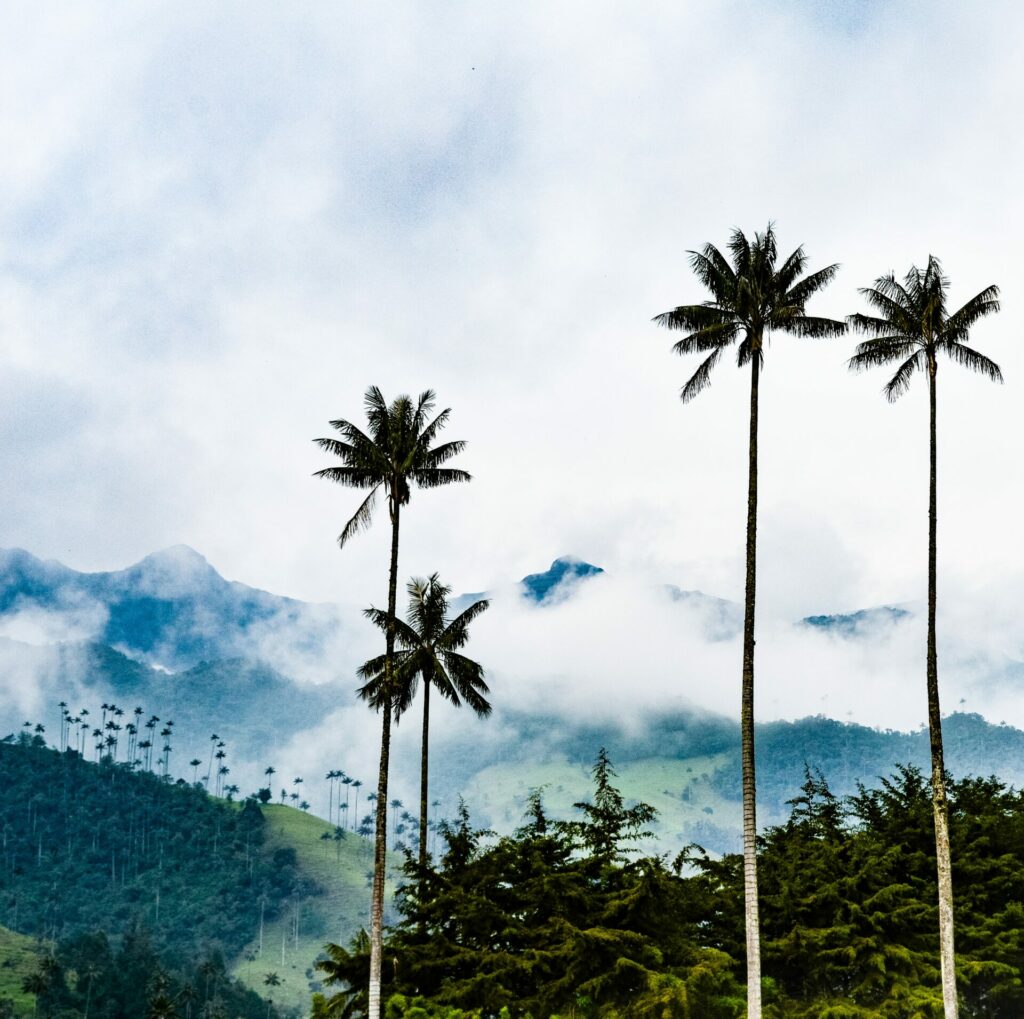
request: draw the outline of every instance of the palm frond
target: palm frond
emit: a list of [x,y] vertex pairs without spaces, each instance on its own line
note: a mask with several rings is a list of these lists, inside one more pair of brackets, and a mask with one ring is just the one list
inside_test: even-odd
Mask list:
[[944,342],[938,345],[938,349],[944,352],[959,364],[987,377],[993,381],[1000,383],[1004,382],[1000,367],[996,363],[976,350],[961,343]]
[[785,299],[787,303],[796,305],[802,311],[808,300],[832,281],[840,270],[840,265],[835,263],[805,277],[791,286],[787,284],[784,288],[780,279],[778,288],[785,293]]
[[722,277],[735,283],[735,274],[733,268],[721,250],[711,243],[706,243],[701,252],[711,262]]
[[344,442],[328,437],[321,437],[313,440],[316,445],[323,450],[339,457],[347,463],[351,462],[355,455],[355,449],[350,443]]
[[[847,323],[853,331],[865,334],[872,334],[879,337],[885,336],[895,329],[900,329],[901,323],[885,318],[865,315],[858,313],[847,316]],[[902,330],[899,334],[899,338],[904,339],[918,335]]]
[[826,318],[800,315],[791,319],[787,324],[787,331],[791,332],[798,336],[815,338],[832,337],[842,335],[848,330],[845,322]]
[[392,708],[395,714],[396,722],[411,708],[418,690],[420,677],[426,675],[425,670],[431,669],[430,656],[420,648],[404,652],[404,657],[396,665],[393,671]]
[[734,341],[741,327],[737,321],[727,321],[720,324],[707,327],[696,332],[689,334],[674,344],[672,348],[674,352],[684,356],[693,353],[704,353],[717,348],[727,346]]
[[895,325],[899,323],[901,328],[909,332],[917,329],[920,325],[915,320],[915,312],[916,302],[910,293],[895,278],[891,272],[889,275],[877,278],[872,287],[862,288],[858,291],[873,308]]
[[902,289],[908,298],[910,307],[923,308],[927,298],[927,288],[924,273],[916,266],[911,266],[905,275]]
[[[364,407],[375,445],[390,445],[389,439],[390,423],[390,409],[378,386],[369,386],[364,396]],[[346,425],[348,422],[339,422]]]
[[711,353],[697,369],[681,390],[680,398],[683,403],[689,402],[710,385],[710,374],[721,355],[723,348],[719,347]]
[[465,609],[448,624],[447,630],[463,629],[463,630],[480,615],[490,607],[490,601],[487,599],[480,599]]
[[356,675],[363,679],[370,680],[379,676],[383,676],[387,654],[382,654],[368,660],[356,670]]
[[428,424],[424,427],[415,429],[419,437],[417,445],[424,448],[429,447],[434,440],[436,436],[446,425],[450,416],[450,408],[445,408]]
[[948,318],[942,331],[943,339],[954,342],[962,342],[966,339],[970,329],[979,319],[1000,311],[999,288],[995,285],[991,285],[972,298]]
[[401,649],[393,654],[390,686],[387,680],[386,655],[379,655],[367,661],[357,671],[357,676],[367,681],[356,690],[358,696],[377,711],[389,700],[397,722],[400,713],[406,710],[414,697],[417,674],[416,652]]
[[[376,485],[367,496],[356,512],[346,524],[337,540],[339,547],[343,548],[350,539],[359,532],[368,528],[372,520],[372,516],[380,486]],[[346,468],[330,468],[325,471],[318,472],[319,476],[332,477],[328,472],[332,470],[342,471]],[[336,477],[331,480],[338,480]]]
[[925,289],[931,292],[940,291],[944,293],[949,288],[950,282],[943,272],[941,262],[936,256],[929,254],[928,261],[922,283]]
[[804,270],[807,259],[802,244],[790,254],[776,273],[775,282],[777,288],[780,293],[787,293]]
[[466,444],[465,440],[454,440],[424,451],[419,459],[419,467],[424,468],[435,468],[464,451]]
[[[416,631],[396,615],[394,619],[396,642],[401,646],[407,649],[417,646],[418,638]],[[371,606],[363,611],[364,616],[386,635],[390,617],[387,612]]]
[[333,447],[322,444],[322,448],[328,449],[341,457],[348,463],[355,466],[373,464],[380,465],[383,470],[388,461],[379,445],[356,426],[346,420],[336,420],[329,423],[343,435],[344,441]]
[[472,477],[469,473],[463,470],[450,468],[428,468],[420,470],[412,470],[409,476],[419,487],[426,488],[440,487],[447,484],[470,481]]
[[[431,412],[436,402],[436,393],[430,388],[422,392],[418,398],[412,421],[412,428],[415,434],[422,434],[425,430],[425,423]],[[449,414],[449,408],[439,414],[435,420],[435,431],[442,427]]]
[[871,367],[888,364],[906,357],[921,347],[920,341],[901,335],[879,337],[859,343],[855,349],[855,355],[849,359],[848,364],[851,370],[858,371]]
[[333,466],[314,472],[313,477],[323,477],[345,486],[363,489],[380,484],[381,478],[380,473],[361,467]]
[[691,267],[699,282],[715,296],[717,302],[721,302],[727,299],[735,285],[735,276],[727,261],[718,249],[708,243],[702,252],[688,251]]
[[751,264],[751,250],[749,242],[743,232],[738,228],[734,228],[728,245],[732,258],[733,271],[738,280],[750,274]]
[[926,355],[924,349],[919,349],[906,359],[883,389],[886,398],[890,403],[895,401],[909,389],[910,381],[915,370],[924,370],[926,363]]
[[735,314],[712,303],[701,304],[679,306],[671,311],[655,316],[652,321],[663,327],[675,330],[697,331],[715,327],[735,320]]
[[435,680],[435,688],[452,703],[458,704],[460,699],[470,706],[477,715],[485,717],[491,713],[491,705],[484,695],[490,692],[489,688],[484,679],[484,671],[478,663],[461,654],[450,652],[443,655],[445,684],[438,684]]

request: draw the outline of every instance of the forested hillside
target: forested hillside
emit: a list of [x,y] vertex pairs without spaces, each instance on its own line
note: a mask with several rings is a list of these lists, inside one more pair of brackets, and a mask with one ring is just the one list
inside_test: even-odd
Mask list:
[[264,820],[259,808],[250,801],[241,808],[213,798],[197,787],[171,784],[148,772],[133,773],[106,760],[97,764],[85,761],[74,751],[59,753],[23,736],[20,742],[0,744],[0,819],[3,835],[0,863],[0,924],[48,940],[100,928],[118,934],[133,922],[144,923],[158,948],[190,956],[212,948],[233,956],[251,939],[262,903],[265,913],[275,917],[290,897],[310,891],[305,878],[281,855],[263,854]]
[[[261,804],[254,798],[238,803],[210,796],[202,787],[114,763],[109,757],[93,763],[72,750],[61,752],[45,746],[41,736],[25,733],[0,743],[0,924],[35,939],[41,961],[36,994],[55,1008],[85,1007],[75,982],[84,965],[110,977],[94,981],[117,1004],[109,1017],[136,1016],[130,1003],[149,986],[149,977],[128,987],[116,974],[133,967],[165,973],[176,994],[196,984],[195,973],[208,972],[222,1004],[247,985],[302,1013],[317,979],[311,967],[325,940],[350,937],[366,919],[368,840],[287,806]],[[21,989],[22,965],[6,990]],[[256,997],[259,1016],[267,1013],[267,1003]],[[97,1008],[94,994],[91,1015],[106,1016]]]

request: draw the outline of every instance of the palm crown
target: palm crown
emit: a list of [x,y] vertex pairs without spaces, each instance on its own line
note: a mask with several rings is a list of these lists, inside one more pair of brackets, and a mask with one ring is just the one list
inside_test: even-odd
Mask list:
[[[394,656],[394,687],[392,701],[396,719],[410,707],[415,696],[420,677],[456,707],[464,701],[480,716],[490,715],[491,706],[484,695],[489,693],[482,666],[459,652],[469,640],[468,625],[489,607],[488,600],[479,600],[450,621],[446,618],[451,587],[441,584],[437,572],[427,579],[413,578],[407,586],[409,605],[406,622],[395,619],[397,650]],[[385,655],[368,660],[357,672],[367,682],[357,692],[376,709],[382,705],[386,688]],[[365,614],[379,629],[387,631],[388,613],[371,607]]]
[[467,471],[441,466],[464,449],[465,441],[458,440],[432,446],[437,435],[447,422],[451,410],[445,409],[430,420],[436,394],[431,390],[424,391],[415,402],[408,395],[400,395],[389,406],[378,387],[372,385],[365,394],[364,402],[368,420],[369,435],[347,420],[340,419],[329,422],[344,438],[319,438],[314,440],[321,448],[339,457],[343,464],[315,472],[315,476],[324,477],[349,487],[371,491],[339,535],[338,544],[343,547],[353,535],[369,526],[378,493],[385,490],[393,520],[396,507],[408,503],[412,483],[425,489],[471,479]]
[[699,252],[689,251],[691,267],[700,282],[710,291],[713,299],[699,304],[681,306],[653,318],[657,324],[688,333],[672,347],[679,354],[704,353],[708,355],[681,390],[682,402],[688,402],[710,384],[710,373],[727,347],[739,339],[738,364],[742,367],[755,356],[763,363],[763,335],[776,330],[812,337],[840,335],[846,328],[843,322],[807,315],[804,310],[808,299],[830,282],[839,268],[834,264],[804,277],[807,258],[801,245],[776,269],[778,253],[773,227],[770,223],[764,233],[756,233],[752,244],[740,230],[734,230],[728,246],[732,263],[710,242]]
[[853,314],[848,319],[855,330],[873,337],[859,344],[848,365],[855,371],[899,361],[899,367],[884,389],[887,399],[894,401],[905,392],[915,371],[936,370],[936,355],[942,353],[964,366],[1001,383],[1002,374],[997,364],[967,345],[969,330],[980,318],[999,311],[998,287],[993,285],[984,289],[950,316],[945,308],[949,283],[937,258],[930,256],[925,271],[913,265],[900,285],[891,274],[877,279],[873,287],[859,290],[878,315]]

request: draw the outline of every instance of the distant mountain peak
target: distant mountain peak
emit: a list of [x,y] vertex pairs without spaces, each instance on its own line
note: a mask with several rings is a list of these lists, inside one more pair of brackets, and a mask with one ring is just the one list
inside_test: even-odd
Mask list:
[[800,620],[798,625],[836,633],[843,637],[860,636],[871,630],[896,624],[911,617],[913,613],[902,606],[884,605],[842,614],[824,614],[808,616]]
[[150,554],[123,572],[128,575],[139,577],[147,588],[157,585],[152,593],[173,596],[191,592],[197,584],[203,584],[222,579],[214,567],[199,553],[186,544],[177,544]]
[[214,569],[203,555],[188,545],[180,543],[158,550],[145,557],[135,565],[140,567],[144,564],[160,566],[181,567],[192,569],[214,570]]
[[602,568],[586,562],[574,556],[566,555],[555,559],[547,571],[526,576],[520,582],[525,589],[526,597],[539,603],[547,601],[553,596],[556,589],[566,582],[570,583],[598,575],[605,572]]

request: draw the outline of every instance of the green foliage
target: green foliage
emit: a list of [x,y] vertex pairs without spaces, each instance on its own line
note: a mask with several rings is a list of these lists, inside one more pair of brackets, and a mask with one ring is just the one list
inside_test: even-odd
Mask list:
[[170,783],[148,772],[136,773],[119,764],[85,762],[77,753],[52,751],[25,737],[18,743],[0,744],[0,832],[0,923],[26,934],[54,941],[101,929],[117,937],[144,922],[159,952],[181,961],[214,951],[233,957],[253,936],[264,897],[266,917],[274,918],[290,897],[313,890],[311,884],[292,860],[264,852],[264,819],[256,803],[248,802],[240,809],[208,796],[201,788]]
[[[410,858],[399,900],[402,919],[392,930],[384,952],[385,999],[393,1017],[493,1017],[562,1019],[737,1019],[745,1013],[742,859],[735,854],[712,860],[698,846],[687,847],[670,868],[663,858],[630,859],[624,849],[649,812],[624,802],[610,780],[614,773],[604,752],[594,770],[595,796],[579,806],[580,821],[552,822],[537,791],[530,796],[524,825],[505,839],[473,827],[466,807],[443,830],[447,850],[438,866],[423,870]],[[765,1017],[779,1019],[930,1019],[943,1015],[939,981],[934,846],[929,785],[916,768],[903,766],[877,787],[839,800],[819,773],[809,769],[786,822],[765,832],[760,842]],[[1024,1014],[1024,797],[992,778],[950,782],[961,1016],[967,1019],[1010,1019]],[[368,962],[366,936],[346,950],[330,945],[325,984],[342,991],[321,999],[321,1016],[361,1015]]]
[[[936,868],[930,787],[917,769],[903,766],[877,789],[862,790],[843,804],[835,799],[819,776],[807,773],[802,795],[794,800],[790,821],[765,833],[760,867],[765,970],[777,981],[788,1016],[876,1016],[888,1019],[943,1015],[938,963]],[[1019,851],[1024,844],[1024,798],[993,779],[968,779],[950,784],[958,972],[962,1016],[1006,1019],[1024,1014],[1024,868]]]
[[3,1001],[10,1001],[12,1010],[15,1005],[22,1006],[27,1005],[31,1009],[30,998],[22,989],[25,978],[38,967],[38,959],[41,953],[39,945],[28,938],[0,926],[0,1019],[4,1019]]
[[198,964],[174,966],[156,952],[146,929],[135,925],[127,931],[116,949],[101,932],[82,934],[57,944],[54,952],[41,958],[36,969],[26,977],[25,986],[34,995],[33,1014],[61,1019],[78,1019],[87,1015],[93,1019],[173,1019],[190,1015],[231,1017],[235,1019],[268,1019],[279,1015],[266,1001],[227,976],[222,958],[216,952]]
[[[548,820],[539,792],[530,797],[526,823],[512,835],[492,841],[492,833],[474,828],[464,804],[454,822],[442,824],[446,848],[440,867],[422,870],[411,858],[405,866],[409,882],[399,891],[400,922],[393,931],[384,955],[385,993],[402,995],[400,1016],[431,1007],[469,1014],[549,1017],[563,1012],[579,1016],[694,1017],[730,1019],[736,1015],[734,965],[721,951],[699,945],[696,910],[702,902],[700,887],[677,878],[658,858],[626,862],[625,844],[637,837],[654,812],[644,804],[628,805],[610,782],[614,772],[603,750],[594,769],[595,799],[578,805],[584,819],[564,824]],[[329,946],[333,967],[324,966],[328,986],[345,982],[352,988],[327,1000],[337,1004],[357,1001],[365,986],[366,958],[356,945],[349,951]]]

